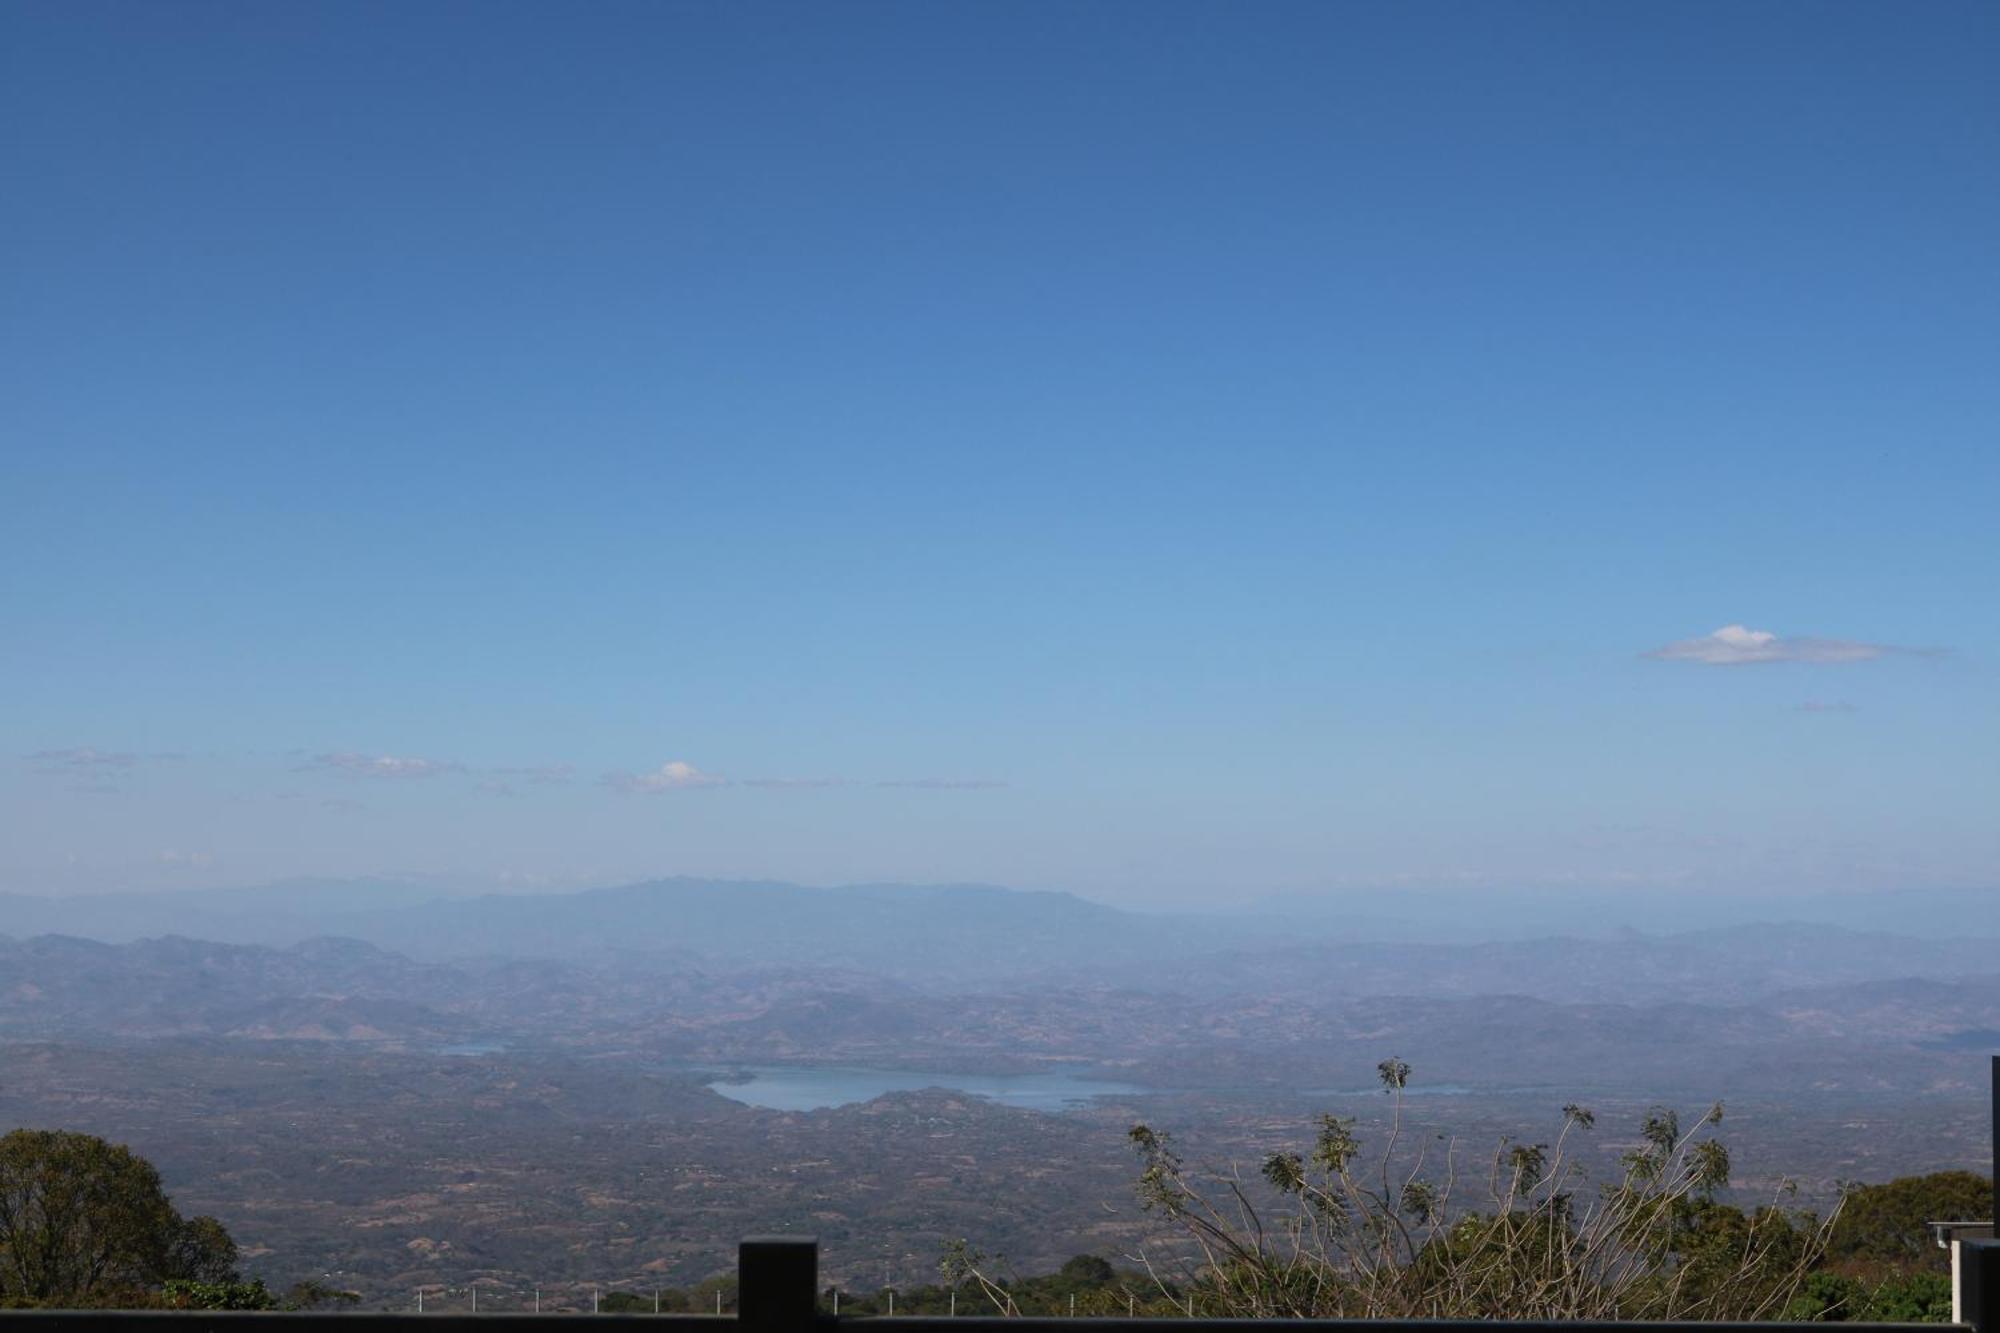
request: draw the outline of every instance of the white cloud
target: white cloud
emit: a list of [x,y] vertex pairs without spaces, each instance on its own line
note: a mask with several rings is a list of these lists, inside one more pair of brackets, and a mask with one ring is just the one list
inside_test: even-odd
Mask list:
[[216,864],[217,858],[212,852],[196,851],[189,852],[168,849],[159,851],[154,860],[162,866],[200,870],[210,869]]
[[651,793],[728,785],[728,778],[704,772],[684,761],[674,760],[663,764],[656,770],[640,774],[616,772],[605,775],[602,783],[619,791],[629,793]]
[[1841,639],[1810,637],[1785,637],[1771,631],[1752,629],[1733,623],[1704,636],[1672,642],[1645,655],[1653,659],[1722,666],[1782,662],[1841,663],[1872,660],[1891,654],[1915,651],[1888,645]]
[[330,770],[358,777],[377,778],[424,778],[462,771],[463,766],[457,763],[423,758],[383,755],[373,756],[350,752],[333,752],[314,755],[305,768]]

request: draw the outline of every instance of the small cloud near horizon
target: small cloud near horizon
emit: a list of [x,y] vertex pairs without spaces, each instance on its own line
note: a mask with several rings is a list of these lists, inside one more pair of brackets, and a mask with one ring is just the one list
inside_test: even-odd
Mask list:
[[217,858],[214,853],[203,851],[184,851],[168,849],[157,852],[155,858],[156,863],[162,866],[193,870],[210,870],[217,864]]
[[139,763],[140,755],[126,752],[107,752],[86,746],[40,750],[24,756],[27,760],[45,766],[39,771],[52,773],[100,772],[107,769],[129,769]]
[[1781,662],[1840,663],[1874,660],[1890,654],[1908,654],[1923,651],[1899,646],[1835,638],[1782,636],[1772,631],[1751,629],[1741,624],[1729,624],[1701,637],[1674,641],[1643,655],[1654,660],[1688,662],[1704,665],[1726,666]]
[[853,785],[849,779],[841,778],[756,778],[743,780],[739,785],[750,788],[769,789],[821,789]]
[[548,764],[495,767],[487,771],[499,779],[517,779],[536,784],[560,783],[568,780],[575,775],[575,765],[565,762]]
[[934,790],[985,790],[1006,788],[1010,784],[1004,780],[988,779],[958,779],[926,778],[910,780],[889,780],[877,782],[876,786],[882,788],[900,788]]
[[69,792],[89,795],[116,795],[125,792],[119,780],[140,764],[143,757],[135,753],[106,751],[87,746],[42,749],[22,757],[35,766],[33,770],[39,776],[70,779]]
[[1851,714],[1859,711],[1858,707],[1844,700],[1823,701],[1819,700],[1809,700],[1796,706],[1796,711],[1814,714]]
[[714,787],[728,785],[729,780],[723,776],[704,772],[684,761],[674,760],[661,765],[658,769],[644,773],[614,772],[603,776],[602,784],[622,793],[638,794]]
[[337,772],[356,777],[390,779],[426,778],[463,771],[464,766],[458,763],[424,758],[385,755],[373,756],[343,750],[315,755],[297,771],[322,770]]

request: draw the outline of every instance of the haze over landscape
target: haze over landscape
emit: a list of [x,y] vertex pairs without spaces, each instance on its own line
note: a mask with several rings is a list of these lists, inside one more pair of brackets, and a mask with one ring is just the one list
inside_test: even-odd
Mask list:
[[936,1280],[940,1245],[962,1238],[1042,1274],[1072,1258],[1178,1253],[1134,1196],[1133,1125],[1169,1125],[1213,1163],[1268,1164],[1331,1113],[1369,1141],[1544,1144],[1581,1102],[1604,1124],[1575,1160],[1613,1179],[1658,1107],[1726,1103],[1735,1171],[1715,1200],[1831,1208],[1852,1183],[1992,1167],[1986,1058],[2000,1047],[2000,448],[1999,10],[1972,3],[1305,4],[135,4],[0,4],[0,1130],[63,1129],[131,1145],[185,1211],[220,1218],[258,1279],[332,1282],[385,1309],[422,1290],[715,1284],[744,1233],[815,1231],[830,1280],[862,1288]]

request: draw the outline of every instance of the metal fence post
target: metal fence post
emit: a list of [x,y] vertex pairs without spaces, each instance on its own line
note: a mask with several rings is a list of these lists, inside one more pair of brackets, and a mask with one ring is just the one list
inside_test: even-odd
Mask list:
[[1952,1241],[1954,1314],[1979,1333],[2000,1333],[2000,1054],[1991,1058],[1992,1089],[1991,1094],[1993,1169],[1993,1237],[1989,1239],[1956,1238]]
[[2000,1238],[1987,1239],[1965,1239],[1957,1242],[1957,1256],[1962,1318],[1976,1333],[2000,1333]]
[[739,1249],[738,1320],[758,1333],[809,1333],[817,1323],[818,1251],[816,1237],[751,1237],[741,1242]]

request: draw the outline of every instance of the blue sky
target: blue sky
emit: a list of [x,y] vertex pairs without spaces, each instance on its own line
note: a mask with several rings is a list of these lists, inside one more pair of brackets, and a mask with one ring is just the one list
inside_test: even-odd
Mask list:
[[1998,863],[2000,413],[2000,12],[1981,4],[1147,4],[13,4],[0,11],[0,698],[0,888],[54,892],[391,872],[570,883],[669,873],[1014,882],[1128,902],[1231,903],[1274,891],[1369,885],[1627,886],[1636,894],[1995,884]]

